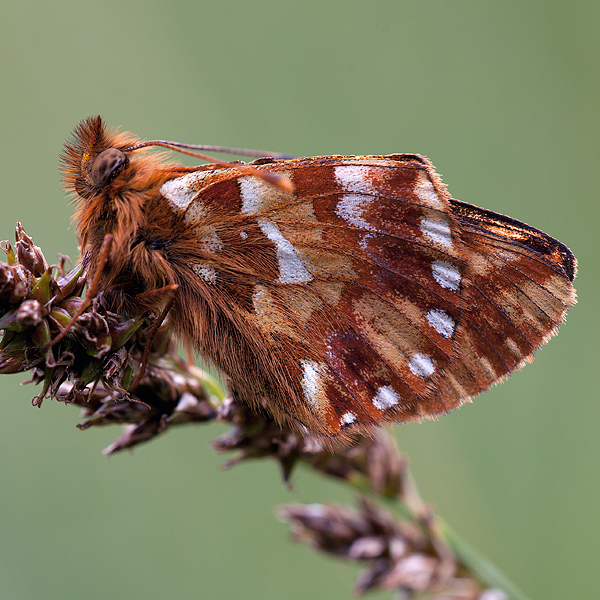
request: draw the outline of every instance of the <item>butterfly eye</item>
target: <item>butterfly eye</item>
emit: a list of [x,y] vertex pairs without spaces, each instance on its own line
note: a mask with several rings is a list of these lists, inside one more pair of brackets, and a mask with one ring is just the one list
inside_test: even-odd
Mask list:
[[94,159],[90,175],[93,185],[100,188],[109,182],[118,172],[122,168],[129,162],[126,156],[122,151],[115,148],[109,148],[101,153]]

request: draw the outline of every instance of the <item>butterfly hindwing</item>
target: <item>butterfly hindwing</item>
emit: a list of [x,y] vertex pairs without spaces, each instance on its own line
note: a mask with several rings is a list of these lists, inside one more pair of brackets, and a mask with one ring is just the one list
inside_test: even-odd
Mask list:
[[331,436],[388,421],[403,421],[437,414],[459,405],[520,366],[551,335],[574,300],[569,278],[562,266],[552,239],[518,222],[452,200],[427,160],[412,154],[386,157],[329,157],[283,161],[264,159],[251,164],[287,176],[295,186],[294,194],[275,188],[262,180],[230,169],[193,173],[166,183],[161,193],[179,210],[198,246],[192,269],[202,280],[214,303],[235,308],[234,317],[245,321],[244,331],[270,356],[258,363],[255,384],[233,380],[235,388],[253,395],[264,393],[285,414],[311,429]]

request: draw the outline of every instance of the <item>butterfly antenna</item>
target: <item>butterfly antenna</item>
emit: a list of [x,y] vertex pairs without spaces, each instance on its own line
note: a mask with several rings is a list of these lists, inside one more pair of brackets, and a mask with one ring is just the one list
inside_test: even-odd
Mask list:
[[295,189],[294,185],[288,177],[277,174],[273,172],[260,170],[249,165],[238,162],[225,161],[211,156],[191,151],[197,149],[256,157],[265,157],[279,159],[288,159],[293,157],[283,154],[241,149],[202,145],[194,145],[168,141],[156,140],[143,142],[121,149],[124,153],[140,149],[146,147],[155,146],[162,147],[204,160],[213,163],[216,168],[233,168],[257,177],[274,186],[281,189],[286,192],[293,193]]
[[223,153],[243,156],[247,156],[259,158],[266,157],[278,159],[291,159],[295,156],[278,153],[256,150],[206,145],[198,145],[162,140],[150,140],[152,141],[141,142],[133,146],[123,149],[123,151],[127,151],[154,145],[166,147],[177,151],[186,150],[199,150],[211,152]]

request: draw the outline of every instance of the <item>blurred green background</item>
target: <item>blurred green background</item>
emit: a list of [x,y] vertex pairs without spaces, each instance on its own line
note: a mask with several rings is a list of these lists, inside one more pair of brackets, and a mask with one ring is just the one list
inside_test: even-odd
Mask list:
[[[0,239],[11,239],[18,219],[50,259],[59,251],[76,257],[76,241],[57,168],[61,145],[81,118],[96,114],[142,137],[265,149],[300,155],[418,152],[431,157],[455,197],[526,221],[567,243],[579,259],[578,301],[560,335],[538,353],[536,361],[469,405],[436,422],[395,427],[394,434],[409,457],[422,493],[456,530],[535,599],[596,598],[600,588],[599,445],[599,203],[597,182],[600,131],[599,2],[358,1],[256,1],[86,2],[2,2],[0,114]],[[215,426],[182,429],[137,450],[107,459],[100,452],[120,430],[77,431],[78,410],[48,400],[39,411],[29,405],[36,388],[18,386],[25,376],[3,376],[0,415],[0,598],[11,600],[68,598],[191,599],[348,598],[357,569],[289,542],[287,528],[274,517],[274,506],[287,502],[353,501],[348,491],[304,470],[296,474],[292,493],[281,484],[275,464],[257,462],[224,472],[208,443],[225,429]]]

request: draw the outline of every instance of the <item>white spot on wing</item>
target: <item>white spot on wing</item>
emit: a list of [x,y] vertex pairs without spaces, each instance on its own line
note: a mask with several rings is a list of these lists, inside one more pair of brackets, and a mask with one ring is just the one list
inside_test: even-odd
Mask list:
[[201,182],[206,176],[207,172],[196,172],[189,173],[181,177],[167,181],[161,186],[160,191],[161,195],[170,202],[171,206],[178,211],[185,211],[197,195],[201,186]]
[[491,363],[484,357],[479,357],[479,363],[481,367],[486,373],[491,380],[495,380],[498,376],[495,371]]
[[269,294],[265,288],[261,285],[257,285],[253,293],[253,308],[257,314],[261,315],[265,312],[265,308],[269,300]]
[[326,368],[323,363],[317,363],[313,361],[303,360],[301,364],[303,371],[302,386],[305,398],[314,408],[322,408],[325,400],[325,388],[323,380],[323,373]]
[[456,292],[459,288],[461,280],[461,275],[457,268],[453,265],[445,261],[436,260],[432,264],[432,271],[434,278],[439,285],[445,288]]
[[214,268],[199,263],[192,265],[192,270],[203,279],[208,283],[215,284],[217,280],[217,273]]
[[439,334],[446,338],[450,338],[453,334],[456,326],[454,319],[445,311],[440,309],[430,309],[426,316],[429,323]]
[[256,214],[260,212],[263,206],[266,188],[269,189],[266,183],[262,180],[255,177],[239,177],[240,192],[242,200],[241,214]]
[[349,224],[360,229],[375,230],[375,227],[362,216],[364,211],[368,209],[375,196],[380,195],[372,184],[371,179],[379,170],[373,167],[352,165],[342,165],[334,168],[336,180],[341,189],[345,192],[351,192],[344,195],[338,203],[335,210],[337,215],[344,219]]
[[427,377],[431,375],[435,372],[435,363],[431,357],[426,354],[415,353],[409,362],[409,368],[414,374],[420,377]]
[[[241,210],[241,214],[246,215],[257,215],[275,206],[292,202],[295,200],[294,193],[282,190],[267,182],[254,176],[245,176],[238,178],[241,199],[242,203]],[[276,172],[280,175],[292,179],[292,172],[288,170],[284,170]]]
[[443,209],[444,205],[442,201],[439,197],[432,183],[424,172],[421,172],[417,183],[413,189],[414,193],[424,205],[434,209]]
[[345,192],[354,192],[366,194],[378,195],[370,180],[372,175],[378,171],[376,168],[366,166],[348,165],[342,165],[335,168],[334,172],[337,182]]
[[364,211],[368,209],[370,204],[373,200],[373,197],[361,194],[345,194],[337,204],[335,210],[336,214],[345,220],[349,224],[360,229],[371,230],[377,229],[365,219],[362,215]]
[[384,410],[398,404],[399,402],[399,396],[395,390],[390,386],[381,386],[378,390],[372,401],[374,406],[380,410]]
[[350,424],[356,421],[357,418],[355,414],[351,412],[347,412],[342,415],[342,416],[340,420],[340,424],[342,427]]
[[374,234],[368,233],[369,234],[365,234],[361,235],[360,242],[360,246],[362,250],[366,252],[368,250],[369,242],[369,241],[375,237]]
[[211,227],[209,231],[203,236],[201,241],[204,251],[211,253],[215,253],[223,249],[224,245],[223,242],[218,235],[214,227]]
[[452,238],[450,225],[448,221],[441,217],[432,217],[426,216],[421,219],[420,228],[424,236],[430,239],[434,243],[445,248],[450,249],[452,248]]
[[312,280],[312,276],[307,270],[303,262],[298,256],[294,247],[289,241],[285,239],[275,224],[268,220],[264,219],[259,219],[258,224],[264,234],[275,244],[276,248],[279,267],[279,281],[282,283],[304,283]]
[[523,354],[523,352],[512,338],[506,338],[505,343],[507,347],[514,355],[519,356]]

